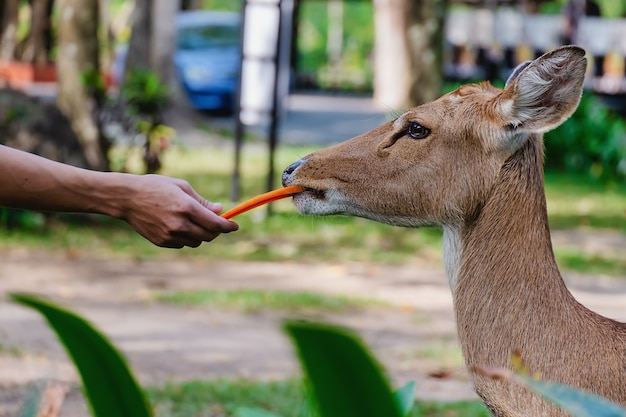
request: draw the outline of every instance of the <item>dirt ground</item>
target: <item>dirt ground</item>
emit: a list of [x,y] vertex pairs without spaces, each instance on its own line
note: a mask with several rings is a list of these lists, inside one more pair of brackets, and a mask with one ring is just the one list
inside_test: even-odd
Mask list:
[[[199,260],[151,261],[112,260],[22,249],[5,250],[0,268],[0,293],[29,292],[44,295],[73,309],[94,323],[122,350],[143,385],[159,385],[166,382],[225,377],[241,377],[267,380],[294,376],[299,372],[288,341],[281,331],[281,324],[286,317],[278,313],[241,313],[202,308],[181,308],[151,301],[151,294],[157,291],[189,289],[273,289],[285,291],[302,290],[386,300],[391,307],[376,307],[334,316],[308,317],[345,325],[358,331],[388,371],[396,386],[411,380],[417,381],[417,398],[443,401],[475,398],[465,374],[442,380],[429,377],[430,373],[455,364],[456,336],[450,291],[442,269],[419,265],[387,266],[360,264],[325,264],[212,262]],[[58,341],[38,314],[9,302],[4,295],[0,299],[0,417],[15,415],[28,385],[43,380],[62,381],[71,388],[61,415],[65,417],[88,417],[78,386],[78,377]],[[564,273],[567,284],[579,301],[596,311],[626,322],[626,279]],[[623,235],[574,235],[554,234],[555,244],[575,244],[590,250],[609,250],[626,253],[626,240]]]

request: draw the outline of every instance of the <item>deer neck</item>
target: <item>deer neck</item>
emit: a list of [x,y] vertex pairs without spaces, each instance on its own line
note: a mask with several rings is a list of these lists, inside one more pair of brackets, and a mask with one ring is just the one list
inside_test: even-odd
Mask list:
[[[547,316],[558,314],[563,305],[569,305],[574,301],[564,284],[554,260],[548,224],[543,178],[543,160],[542,137],[535,135],[503,165],[492,192],[476,217],[459,227],[444,227],[444,247],[446,267],[452,289],[460,341],[469,364],[474,363],[507,366],[512,351],[522,347],[517,344],[527,344],[527,339],[528,320],[542,320]],[[500,355],[494,355],[493,347],[486,344],[486,340],[499,340]],[[515,327],[526,327],[522,331]],[[511,344],[501,343],[503,339]]]

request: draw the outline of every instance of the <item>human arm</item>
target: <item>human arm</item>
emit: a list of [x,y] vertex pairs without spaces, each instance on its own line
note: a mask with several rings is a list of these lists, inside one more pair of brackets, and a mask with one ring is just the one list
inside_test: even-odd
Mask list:
[[33,210],[67,212],[98,213],[125,220],[135,231],[156,245],[166,247],[179,248],[184,246],[197,247],[204,241],[211,241],[220,234],[238,230],[238,224],[222,218],[218,215],[222,208],[220,204],[208,202],[203,198],[185,181],[158,175],[137,175],[122,173],[91,171],[56,162],[31,154],[0,145],[0,206]]

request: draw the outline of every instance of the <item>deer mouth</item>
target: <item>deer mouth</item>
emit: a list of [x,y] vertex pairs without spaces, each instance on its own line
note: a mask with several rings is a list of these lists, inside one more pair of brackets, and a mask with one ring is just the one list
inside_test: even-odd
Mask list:
[[326,192],[327,191],[318,189],[308,188],[305,187],[305,189],[303,193],[307,193],[311,198],[319,200],[324,200],[326,197]]
[[308,205],[312,202],[318,203],[322,203],[327,200],[327,190],[317,189],[316,188],[304,187],[303,191],[293,196],[294,202],[299,209],[304,205]]
[[359,216],[361,211],[358,209],[359,205],[353,201],[341,191],[335,188],[326,188],[322,189],[305,187],[305,190],[293,196],[293,201],[299,213],[314,216],[341,215],[354,215]]

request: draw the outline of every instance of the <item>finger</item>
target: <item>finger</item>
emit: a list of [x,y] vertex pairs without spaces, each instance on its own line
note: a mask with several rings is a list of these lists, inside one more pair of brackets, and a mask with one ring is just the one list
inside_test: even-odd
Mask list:
[[181,187],[184,192],[190,196],[204,207],[214,212],[214,213],[218,213],[222,211],[223,207],[221,203],[217,203],[211,202],[207,200],[198,193],[192,186],[185,182]]
[[223,209],[223,205],[220,203],[216,203],[208,201],[203,199],[203,202],[201,202],[202,205],[217,214],[219,214]]
[[222,233],[226,233],[223,230],[218,230],[214,227],[208,228],[203,227],[192,221],[188,222],[183,229],[176,233],[176,238],[187,246],[197,247],[203,242],[208,242],[213,240]]
[[[199,238],[190,233],[186,233],[168,238],[165,242],[159,245],[160,246],[165,248],[180,249],[186,246],[188,247],[195,248],[199,247],[205,240]],[[210,240],[214,239],[218,234],[214,234]]]
[[181,249],[186,246],[193,248],[196,248],[201,245],[202,241],[201,240],[187,239],[175,239],[177,240],[170,241],[160,246],[164,248],[177,249]]
[[190,212],[190,220],[200,227],[211,232],[226,233],[238,230],[239,226],[237,223],[226,219],[220,216],[215,212],[206,208],[204,205],[196,205]]

